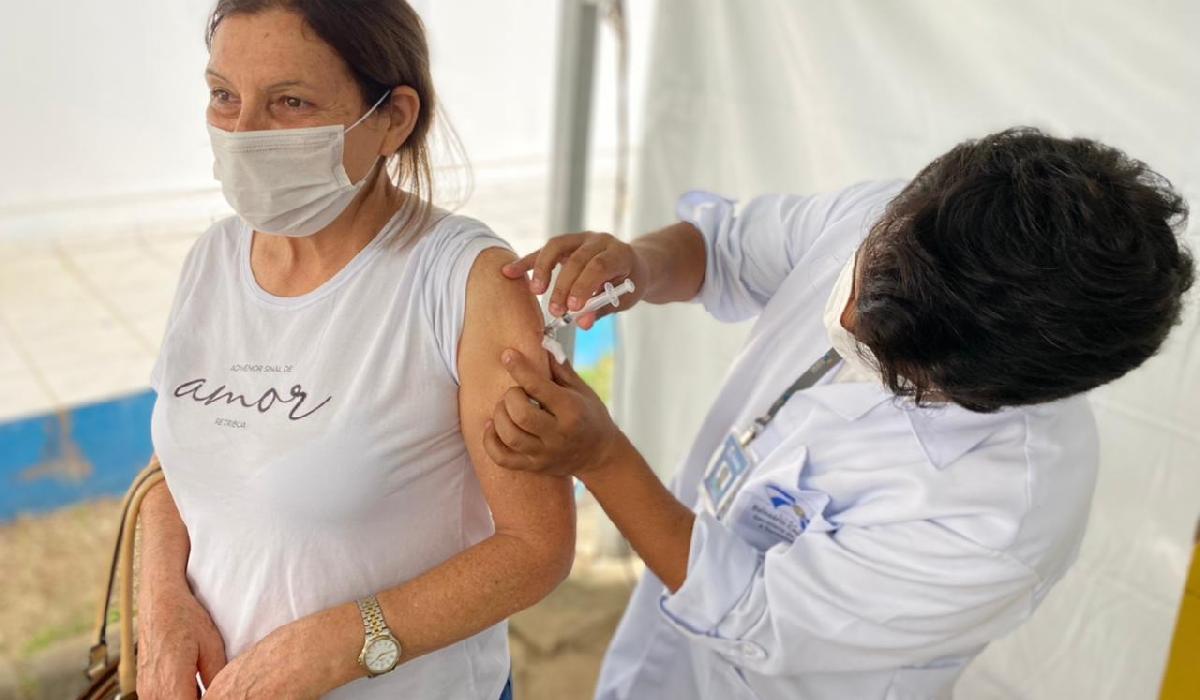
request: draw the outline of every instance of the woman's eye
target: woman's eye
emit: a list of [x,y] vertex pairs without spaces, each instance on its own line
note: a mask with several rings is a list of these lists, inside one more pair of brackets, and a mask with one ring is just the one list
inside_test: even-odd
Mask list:
[[237,99],[226,90],[219,88],[210,89],[210,108],[223,113],[229,113],[229,111],[237,108]]
[[289,109],[300,109],[307,106],[307,102],[299,98],[287,96],[283,98],[283,102]]

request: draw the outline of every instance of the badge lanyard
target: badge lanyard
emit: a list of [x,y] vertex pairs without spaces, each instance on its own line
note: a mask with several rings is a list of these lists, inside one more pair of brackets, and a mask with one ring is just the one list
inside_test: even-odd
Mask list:
[[797,392],[812,386],[842,359],[836,350],[831,348],[819,358],[786,389],[764,414],[754,419],[750,427],[739,435],[735,431],[727,437],[707,468],[702,483],[702,490],[707,498],[710,509],[720,518],[728,508],[737,492],[752,470],[753,462],[747,450],[748,446],[770,423],[791,397]]

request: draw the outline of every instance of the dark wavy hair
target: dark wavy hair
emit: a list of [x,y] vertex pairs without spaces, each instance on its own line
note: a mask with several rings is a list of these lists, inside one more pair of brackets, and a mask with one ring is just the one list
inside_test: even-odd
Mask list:
[[873,351],[889,389],[920,404],[946,400],[978,412],[1055,400],[1092,389],[1124,375],[1156,353],[1181,315],[1184,295],[1194,281],[1194,261],[1177,236],[1187,219],[1187,205],[1167,180],[1140,161],[1091,139],[1057,139],[1032,128],[1016,128],[961,143],[925,167],[890,204],[866,237],[854,306],[854,335]]

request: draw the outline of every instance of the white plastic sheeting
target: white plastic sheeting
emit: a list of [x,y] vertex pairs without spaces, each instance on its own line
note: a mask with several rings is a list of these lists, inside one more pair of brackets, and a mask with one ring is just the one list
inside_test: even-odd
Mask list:
[[[742,198],[766,191],[819,191],[870,178],[913,175],[919,167],[960,140],[1016,124],[1034,124],[1058,135],[1084,135],[1123,148],[1169,177],[1197,209],[1188,233],[1193,250],[1200,249],[1200,133],[1200,4],[1189,2],[877,2],[773,0],[659,0],[642,120],[645,128],[635,182],[632,232],[646,231],[671,221],[675,196],[700,186]],[[1163,352],[1140,370],[1092,395],[1102,434],[1102,463],[1089,530],[1079,561],[1026,626],[990,647],[962,678],[955,695],[964,698],[1151,698],[1157,694],[1200,506],[1200,308],[1194,293],[1186,318]],[[659,471],[669,475],[691,438],[747,328],[717,324],[695,307],[641,308],[620,322],[617,412],[624,427]]]
[[[9,97],[0,113],[0,128],[6,135],[0,179],[0,237],[34,236],[192,228],[229,213],[212,173],[212,155],[204,122],[208,93],[203,74],[208,57],[203,40],[206,20],[217,0],[126,0],[114,3],[0,1],[0,81]],[[439,101],[465,148],[485,200],[496,184],[544,177],[551,144],[555,33],[559,0],[410,0],[426,25]],[[609,117],[616,93],[611,39],[606,32],[599,40],[595,102],[607,122],[594,133],[593,156],[611,161],[616,141]],[[455,153],[435,147],[439,204],[460,205],[462,179]],[[630,20],[644,26],[648,7],[631,7]],[[537,210],[545,204],[536,198],[525,206]]]

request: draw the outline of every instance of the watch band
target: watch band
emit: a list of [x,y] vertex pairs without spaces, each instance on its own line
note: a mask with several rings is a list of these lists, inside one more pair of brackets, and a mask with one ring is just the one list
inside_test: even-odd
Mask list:
[[367,635],[367,639],[386,634],[391,635],[384,618],[382,610],[375,596],[371,595],[357,600],[358,607]]

